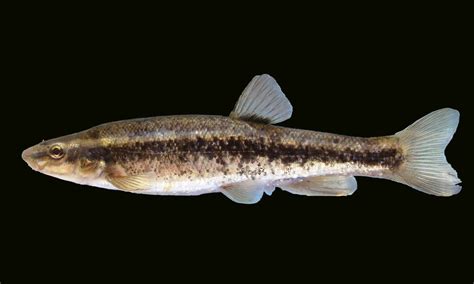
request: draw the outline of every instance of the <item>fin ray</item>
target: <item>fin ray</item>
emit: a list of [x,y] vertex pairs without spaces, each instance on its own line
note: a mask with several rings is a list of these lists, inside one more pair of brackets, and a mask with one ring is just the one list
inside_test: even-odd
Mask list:
[[274,186],[262,184],[257,182],[250,181],[246,181],[225,186],[221,188],[221,192],[230,199],[235,202],[243,204],[254,204],[258,202],[262,197],[264,192],[270,196],[274,189]]
[[270,76],[270,75],[264,74],[263,75],[255,76],[243,91],[232,112],[231,112],[230,117],[245,120],[275,124],[286,120],[290,118],[292,113],[292,108],[291,104],[284,94],[276,81]]
[[459,111],[449,108],[445,108],[433,112],[421,118],[405,129],[395,134],[399,139],[401,146],[404,150],[404,155],[406,160],[394,174],[389,178],[398,182],[403,183],[420,191],[430,194],[440,196],[450,196],[460,192],[461,186],[456,184],[461,182],[456,172],[447,161],[444,152],[456,131],[459,120]]
[[130,191],[130,192],[149,189],[152,187],[153,179],[152,174],[147,174],[128,176],[115,176],[110,174],[106,176],[106,180],[119,189],[125,191]]
[[310,196],[344,196],[351,195],[357,188],[357,182],[353,176],[334,176],[318,176],[308,177],[300,181],[295,182],[291,182],[280,185],[280,187],[284,190],[294,194]]

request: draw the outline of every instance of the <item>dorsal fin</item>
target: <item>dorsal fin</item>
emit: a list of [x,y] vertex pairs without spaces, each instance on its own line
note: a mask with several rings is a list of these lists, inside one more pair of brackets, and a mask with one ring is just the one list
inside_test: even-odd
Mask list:
[[292,114],[292,108],[291,104],[284,94],[276,81],[270,75],[264,74],[254,77],[243,91],[232,112],[230,113],[230,117],[249,121],[259,122],[271,124],[275,124],[286,120],[290,118]]

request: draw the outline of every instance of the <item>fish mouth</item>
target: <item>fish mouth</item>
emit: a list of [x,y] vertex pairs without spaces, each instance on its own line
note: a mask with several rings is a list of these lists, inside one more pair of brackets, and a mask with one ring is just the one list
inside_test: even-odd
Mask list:
[[34,170],[37,171],[39,171],[45,166],[41,167],[38,163],[33,157],[33,156],[35,152],[34,145],[33,147],[27,148],[27,149],[23,151],[21,156],[24,161]]

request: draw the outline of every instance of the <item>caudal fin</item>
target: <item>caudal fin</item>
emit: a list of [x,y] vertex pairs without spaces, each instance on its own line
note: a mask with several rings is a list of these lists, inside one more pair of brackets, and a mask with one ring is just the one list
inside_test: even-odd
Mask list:
[[416,189],[429,194],[440,196],[450,196],[460,192],[461,186],[456,184],[461,182],[456,172],[447,161],[444,152],[446,147],[452,138],[457,128],[459,120],[459,111],[449,108],[445,108],[433,112],[423,117],[402,131],[395,134],[399,139],[402,148],[404,152],[405,160],[393,178],[394,180],[408,185]]

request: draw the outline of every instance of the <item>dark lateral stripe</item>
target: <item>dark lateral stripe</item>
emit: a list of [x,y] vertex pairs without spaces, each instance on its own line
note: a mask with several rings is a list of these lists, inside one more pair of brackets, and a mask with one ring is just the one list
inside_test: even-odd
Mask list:
[[367,165],[378,165],[392,168],[398,167],[403,160],[403,156],[397,148],[386,148],[378,149],[368,146],[364,151],[357,151],[348,147],[341,150],[330,145],[326,146],[321,146],[315,145],[307,146],[295,145],[271,142],[264,139],[256,140],[232,137],[225,139],[220,138],[206,139],[198,137],[194,139],[180,139],[161,141],[134,142],[124,145],[117,145],[106,148],[99,147],[89,149],[89,155],[94,159],[103,159],[117,161],[145,159],[162,154],[176,154],[178,158],[185,159],[186,155],[193,154],[197,154],[205,156],[211,159],[215,158],[223,162],[221,158],[226,155],[232,155],[238,157],[241,162],[251,161],[258,157],[267,157],[270,161],[279,160],[284,163],[304,163],[313,161],[327,163],[343,163],[352,162]]

